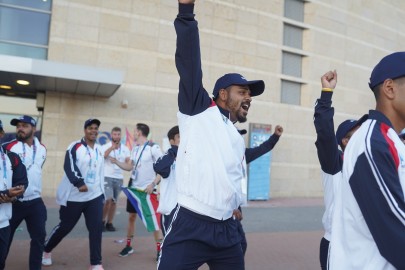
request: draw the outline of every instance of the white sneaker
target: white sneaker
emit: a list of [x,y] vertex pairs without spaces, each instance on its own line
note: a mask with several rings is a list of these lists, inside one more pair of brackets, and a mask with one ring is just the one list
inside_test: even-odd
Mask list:
[[101,266],[103,265],[91,265],[89,269],[90,270],[103,270],[105,269]]
[[51,253],[49,253],[43,252],[42,261],[42,265],[45,266],[51,266],[52,264],[52,262]]

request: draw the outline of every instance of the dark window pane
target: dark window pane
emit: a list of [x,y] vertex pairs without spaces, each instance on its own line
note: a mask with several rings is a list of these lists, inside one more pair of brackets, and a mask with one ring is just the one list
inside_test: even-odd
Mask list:
[[283,52],[282,57],[282,72],[283,74],[292,76],[297,77],[301,77],[301,76],[302,56],[300,55],[287,52]]
[[0,43],[0,54],[11,55],[23,57],[33,58],[40,59],[47,59],[47,49],[43,48],[39,48],[27,46],[4,43]]
[[300,105],[301,85],[300,83],[282,80],[281,89],[281,102],[283,103],[296,105]]
[[5,7],[0,6],[0,39],[5,40],[44,45],[48,45],[48,40],[50,20],[50,14],[47,14]]
[[51,9],[52,0],[0,0],[0,5],[1,3],[8,4],[18,6],[20,6],[37,9],[48,11],[52,10]]
[[302,47],[303,29],[299,27],[293,26],[285,23],[284,28],[283,45],[299,49],[302,49]]
[[304,2],[301,0],[285,0],[284,11],[284,16],[293,20],[299,21],[302,22],[304,21]]

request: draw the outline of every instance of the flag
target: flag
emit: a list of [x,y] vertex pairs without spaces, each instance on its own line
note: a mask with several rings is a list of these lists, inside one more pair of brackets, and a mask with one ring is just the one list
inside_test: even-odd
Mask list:
[[125,128],[126,134],[126,140],[125,145],[127,146],[129,150],[132,150],[133,144],[134,139],[130,132],[129,133],[128,128]]
[[148,232],[152,232],[160,229],[160,213],[157,213],[158,203],[157,194],[151,193],[153,194],[148,194],[142,190],[130,187],[122,187],[123,191],[129,200],[136,210],[139,217],[142,221],[146,228]]

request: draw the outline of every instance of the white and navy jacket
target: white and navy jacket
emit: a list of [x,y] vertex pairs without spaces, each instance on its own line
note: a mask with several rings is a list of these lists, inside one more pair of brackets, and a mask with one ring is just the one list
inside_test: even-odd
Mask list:
[[15,139],[11,141],[4,144],[4,148],[8,151],[18,154],[26,168],[29,184],[27,189],[24,194],[24,198],[18,199],[21,201],[27,201],[42,197],[41,196],[42,188],[42,168],[44,163],[46,159],[47,151],[44,145],[34,136],[33,144],[31,147],[27,144],[21,141]]
[[[95,143],[94,148],[89,147],[83,139],[82,140],[76,141],[70,144],[66,152],[64,164],[64,175],[58,188],[57,193],[56,200],[59,205],[66,206],[67,201],[82,202],[89,201],[103,194],[104,194],[104,159],[102,150],[100,145],[96,144]],[[88,192],[79,192],[79,187],[84,185],[88,186]],[[90,178],[89,173],[95,172],[95,176]]]
[[333,119],[334,115],[334,109],[331,105],[333,92],[326,92],[322,91],[320,99],[318,99],[315,106],[314,123],[317,135],[317,139],[315,143],[317,150],[318,157],[321,167],[322,172],[321,173],[323,185],[325,210],[322,220],[325,233],[324,238],[329,241],[330,241],[332,229],[332,220],[335,188],[338,182],[342,181],[342,171],[343,161],[342,157],[343,153],[338,148],[338,144],[335,136]]
[[169,215],[174,208],[176,207],[177,203],[177,197],[176,178],[175,173],[177,150],[178,152],[178,146],[174,145],[171,145],[171,148],[161,157],[154,163],[153,168],[157,174],[161,175],[162,179],[160,185],[160,190],[159,205],[157,211],[158,212],[165,215]]
[[194,212],[220,220],[231,218],[234,209],[238,208],[242,201],[241,183],[243,176],[243,166],[245,150],[244,140],[228,117],[222,114],[203,87],[198,27],[193,14],[194,5],[185,5],[179,4],[179,13],[174,23],[177,35],[177,46],[175,59],[178,72],[180,76],[178,102],[179,106],[178,121],[181,137],[176,163],[176,177],[178,196],[178,204]]
[[[9,196],[8,190],[12,187],[23,185],[26,189],[28,185],[27,173],[24,165],[18,155],[12,152],[4,151],[2,147],[0,150],[0,194]],[[12,216],[12,207],[11,203],[0,203],[0,229],[8,226],[10,220]]]
[[335,204],[329,265],[329,269],[342,269],[346,270],[363,269],[372,270],[405,269],[405,261],[404,257],[405,241],[405,147],[385,115],[379,112],[371,110],[369,114],[369,119],[365,121],[351,138],[345,150],[345,160],[343,166],[343,176],[340,187],[335,195]]

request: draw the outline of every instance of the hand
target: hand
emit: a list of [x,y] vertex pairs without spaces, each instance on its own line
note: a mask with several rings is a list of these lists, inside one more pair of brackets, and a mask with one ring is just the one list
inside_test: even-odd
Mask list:
[[279,125],[276,125],[274,133],[275,134],[278,136],[281,136],[283,132],[283,127]]
[[321,82],[322,88],[329,88],[333,89],[336,87],[337,81],[337,73],[335,69],[334,71],[330,71],[324,74],[321,78]]
[[87,192],[88,190],[88,189],[87,185],[83,185],[78,188],[79,190],[79,192]]
[[117,159],[112,157],[109,157],[110,162],[114,164],[116,164],[117,163]]
[[152,183],[148,185],[144,191],[148,194],[151,194],[154,190],[154,188],[155,186],[153,181]]
[[125,163],[129,163],[131,161],[130,157],[126,157],[125,159]]
[[10,197],[5,194],[0,194],[0,203],[9,203],[13,201],[13,198]]
[[240,210],[239,209],[235,209],[233,212],[233,216],[240,221],[243,219],[243,216]]
[[24,193],[25,189],[23,185],[19,185],[21,186],[18,186],[10,188],[8,192],[9,192],[9,197],[16,197],[22,195]]
[[112,141],[112,146],[111,146],[113,150],[116,149],[114,150],[119,149],[120,145],[120,142],[116,142]]

